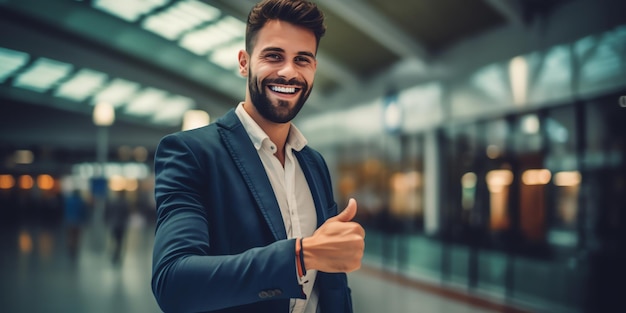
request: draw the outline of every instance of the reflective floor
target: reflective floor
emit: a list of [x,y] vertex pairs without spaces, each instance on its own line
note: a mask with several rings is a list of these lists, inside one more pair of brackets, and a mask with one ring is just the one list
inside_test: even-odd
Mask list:
[[[151,250],[154,230],[151,224],[138,217],[133,217],[126,233],[121,256],[118,262],[113,260],[114,242],[106,225],[93,224],[82,229],[76,251],[73,255],[68,242],[72,237],[64,225],[3,225],[0,231],[0,287],[2,297],[0,312],[61,312],[65,313],[82,312],[96,313],[101,312],[160,312],[150,290],[150,274]],[[498,306],[491,306],[448,295],[389,277],[375,269],[366,266],[361,270],[351,274],[349,278],[353,293],[354,308],[356,313],[409,312],[440,313],[515,312]]]

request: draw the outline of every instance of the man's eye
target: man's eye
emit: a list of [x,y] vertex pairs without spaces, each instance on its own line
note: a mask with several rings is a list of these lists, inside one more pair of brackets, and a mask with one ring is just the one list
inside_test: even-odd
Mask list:
[[312,61],[308,58],[304,57],[298,57],[295,59],[295,63],[296,62],[300,64],[310,64],[311,62]]
[[282,59],[280,55],[276,54],[270,54],[266,55],[266,58],[273,61],[277,61]]

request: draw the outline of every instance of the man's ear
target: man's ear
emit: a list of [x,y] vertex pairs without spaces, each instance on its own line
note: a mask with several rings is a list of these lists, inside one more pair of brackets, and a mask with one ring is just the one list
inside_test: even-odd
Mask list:
[[248,71],[249,57],[248,53],[244,50],[240,50],[238,54],[239,72],[243,77],[247,77],[248,75]]

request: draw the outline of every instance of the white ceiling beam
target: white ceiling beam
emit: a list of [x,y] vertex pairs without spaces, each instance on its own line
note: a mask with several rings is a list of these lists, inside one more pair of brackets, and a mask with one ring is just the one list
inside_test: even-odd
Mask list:
[[317,2],[324,5],[334,13],[385,47],[389,49],[395,54],[403,58],[425,60],[429,59],[429,54],[426,49],[413,38],[396,25],[390,20],[362,1],[358,0],[318,0]]

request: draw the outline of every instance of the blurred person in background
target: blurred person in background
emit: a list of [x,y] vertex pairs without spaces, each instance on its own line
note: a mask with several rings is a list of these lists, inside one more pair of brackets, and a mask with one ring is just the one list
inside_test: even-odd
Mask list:
[[83,226],[87,218],[87,205],[80,193],[80,190],[74,189],[68,193],[64,200],[64,219],[67,231],[67,245],[69,254],[72,259],[75,259],[77,255]]
[[112,259],[113,263],[119,263],[123,247],[124,237],[128,222],[130,212],[129,203],[124,190],[112,193],[113,195],[106,207],[105,219],[110,227],[111,237],[113,240],[113,246]]
[[248,16],[246,35],[246,49],[239,52],[239,71],[247,80],[246,96],[243,102],[209,126],[168,135],[161,140],[155,156],[155,195],[157,206],[157,222],[154,246],[152,288],[158,303],[165,312],[202,312],[341,313],[352,312],[352,302],[346,274],[359,268],[363,254],[365,233],[362,227],[352,220],[357,211],[355,199],[351,199],[344,211],[338,214],[327,166],[321,155],[306,145],[306,139],[291,122],[304,104],[312,89],[317,64],[316,55],[319,42],[325,31],[323,13],[312,2],[296,0],[268,0],[257,3]]

